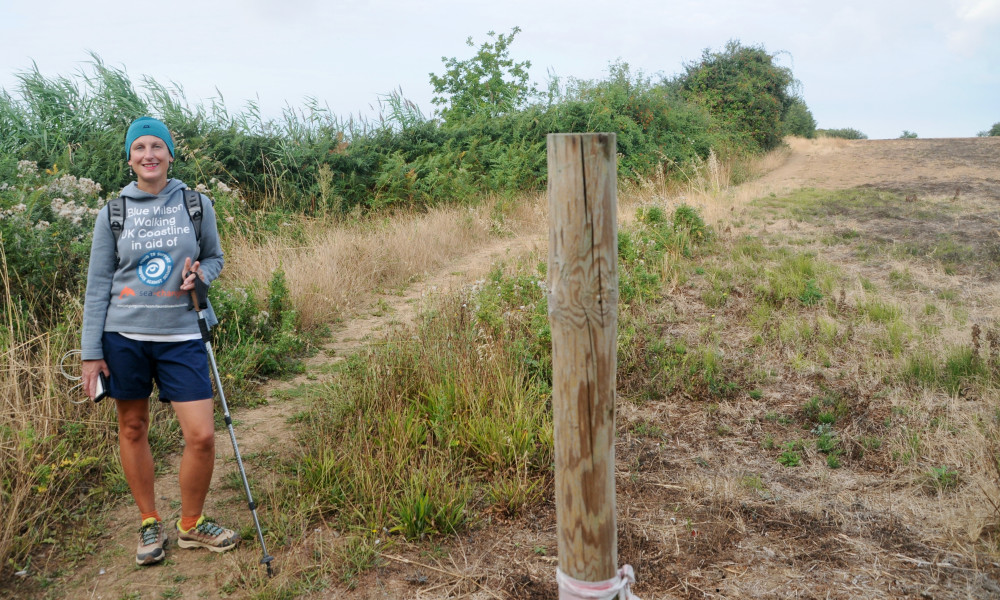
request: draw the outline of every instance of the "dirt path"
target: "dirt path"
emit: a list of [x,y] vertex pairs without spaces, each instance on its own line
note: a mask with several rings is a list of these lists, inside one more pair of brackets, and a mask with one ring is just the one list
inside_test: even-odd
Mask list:
[[[786,163],[752,184],[764,194],[803,187],[835,189],[866,185],[908,190],[927,195],[958,195],[1000,199],[1000,171],[982,168],[1000,158],[1000,138],[993,139],[794,142]],[[469,598],[504,598],[473,582],[505,569],[505,587],[523,598],[554,597],[554,513],[545,506],[519,523],[500,523],[489,532],[474,532],[448,546],[449,559],[416,564],[402,559],[364,580],[369,591],[349,595],[356,598],[443,597],[446,591]],[[307,372],[293,380],[271,383],[264,389],[267,405],[234,411],[238,439],[253,482],[258,465],[266,464],[269,453],[280,453],[283,442],[294,437],[294,426],[286,419],[305,409],[302,401],[284,392],[305,383],[322,381],[327,364],[340,360],[394,323],[410,323],[429,295],[455,289],[484,275],[498,259],[518,257],[532,251],[545,252],[546,241],[541,234],[497,241],[408,287],[402,295],[384,294],[369,313],[349,320],[335,330],[333,340],[307,363]],[[184,551],[171,546],[166,566],[141,570],[131,564],[136,535],[136,514],[131,502],[124,501],[108,513],[107,532],[91,556],[80,561],[47,597],[122,599],[127,598],[213,598],[220,595],[220,587],[236,579],[254,580],[261,576],[259,547],[253,540],[236,551],[223,555]],[[206,511],[226,524],[249,523],[244,495],[236,480],[231,446],[225,429],[217,433],[218,462]],[[666,505],[688,499],[667,476],[657,483],[657,474],[651,472],[649,486],[660,486],[661,507],[647,489],[627,488],[620,492],[622,511],[664,512]],[[648,533],[626,524],[619,535],[623,562],[631,559],[639,572],[646,575],[664,564],[664,552],[654,553]],[[176,518],[180,506],[176,482],[179,456],[175,456],[157,477],[158,508],[166,519]],[[677,573],[646,583],[654,588],[675,590],[642,597],[712,597],[710,590],[680,589],[676,582],[685,580]],[[441,572],[451,573],[436,593],[406,586],[411,578],[441,577]],[[705,566],[714,572],[747,573],[737,564]],[[746,550],[771,559],[783,550],[766,546]],[[635,449],[636,439],[622,440],[626,456],[644,451]],[[302,560],[275,552],[278,567]],[[335,597],[332,589],[313,597]],[[790,580],[804,575],[788,572]],[[244,535],[254,531],[243,527]]]

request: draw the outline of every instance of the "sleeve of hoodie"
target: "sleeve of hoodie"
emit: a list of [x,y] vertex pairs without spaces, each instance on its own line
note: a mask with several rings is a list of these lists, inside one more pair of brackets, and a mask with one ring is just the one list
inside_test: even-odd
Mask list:
[[217,224],[217,218],[212,201],[203,194],[202,199],[202,220],[200,246],[200,266],[208,283],[212,283],[220,274],[224,264],[223,254]]
[[107,205],[97,215],[94,228],[88,270],[81,339],[82,360],[103,359],[102,336],[109,304],[115,265],[115,241],[110,226]]

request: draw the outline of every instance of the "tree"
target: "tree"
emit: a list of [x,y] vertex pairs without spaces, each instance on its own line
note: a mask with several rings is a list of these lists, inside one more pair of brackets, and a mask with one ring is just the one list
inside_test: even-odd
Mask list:
[[792,105],[794,97],[789,90],[795,81],[789,68],[776,66],[772,56],[760,46],[742,46],[738,40],[728,42],[723,52],[704,51],[700,62],[685,65],[685,74],[680,77],[680,87],[687,97],[704,106],[733,133],[744,136],[761,149],[768,150],[781,143],[782,133],[781,121]]
[[918,133],[907,130],[904,130],[898,139],[914,139],[918,138]]
[[783,135],[792,135],[807,138],[811,138],[815,137],[816,131],[816,122],[813,116],[809,110],[804,100],[798,97],[794,97],[783,122]]
[[[443,107],[441,113],[446,123],[454,124],[475,116],[495,117],[524,107],[537,90],[528,80],[528,70],[531,66],[530,61],[516,62],[509,57],[509,48],[520,28],[515,26],[507,36],[490,31],[487,35],[494,40],[485,42],[474,56],[466,60],[442,57],[442,61],[447,69],[443,75],[430,74],[430,80],[436,95],[432,99],[432,103]],[[468,46],[475,47],[471,35],[466,42]]]
[[998,122],[993,124],[993,125],[989,130],[980,132],[977,134],[979,137],[1000,136],[1000,122]]

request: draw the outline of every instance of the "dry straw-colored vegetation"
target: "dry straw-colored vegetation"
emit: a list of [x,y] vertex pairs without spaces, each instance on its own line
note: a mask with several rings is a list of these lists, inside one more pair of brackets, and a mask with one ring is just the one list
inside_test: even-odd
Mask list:
[[266,280],[275,269],[282,269],[303,327],[311,329],[340,320],[369,305],[378,292],[401,289],[407,284],[481,247],[490,240],[518,235],[544,227],[545,215],[539,202],[489,198],[477,206],[433,208],[424,212],[387,215],[376,220],[312,220],[302,223],[293,240],[275,237],[261,243],[249,237],[233,237],[226,242],[226,278],[236,281]]
[[[671,568],[647,568],[653,590],[671,589],[696,596],[709,588],[735,596],[903,597],[927,592],[936,597],[996,597],[999,526],[997,342],[996,223],[990,215],[998,191],[984,171],[970,172],[953,185],[943,167],[905,179],[886,173],[887,185],[834,191],[799,188],[784,181],[751,183],[753,203],[740,203],[728,192],[703,198],[720,237],[713,249],[691,261],[672,280],[669,302],[650,309],[633,365],[656,365],[624,378],[621,456],[628,483],[620,481],[623,511],[640,511],[645,548],[636,562],[669,552]],[[819,155],[836,154],[849,146],[845,140],[792,141],[792,147]],[[949,155],[984,168],[990,151],[986,146],[948,147]],[[708,565],[731,565],[725,578],[699,568]],[[641,511],[654,497],[671,511]],[[938,160],[925,145],[924,161]]]

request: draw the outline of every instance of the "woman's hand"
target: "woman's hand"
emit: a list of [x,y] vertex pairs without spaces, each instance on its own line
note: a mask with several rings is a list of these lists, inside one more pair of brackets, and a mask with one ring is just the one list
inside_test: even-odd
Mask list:
[[98,378],[98,374],[103,372],[104,376],[110,376],[110,372],[104,359],[98,359],[96,360],[86,360],[82,361],[82,376],[83,390],[90,400],[94,400]]
[[200,261],[194,261],[192,265],[191,257],[186,257],[182,273],[183,280],[180,289],[186,291],[194,289],[195,285],[195,277],[200,278],[202,282],[205,282],[205,278],[203,273],[200,268]]

